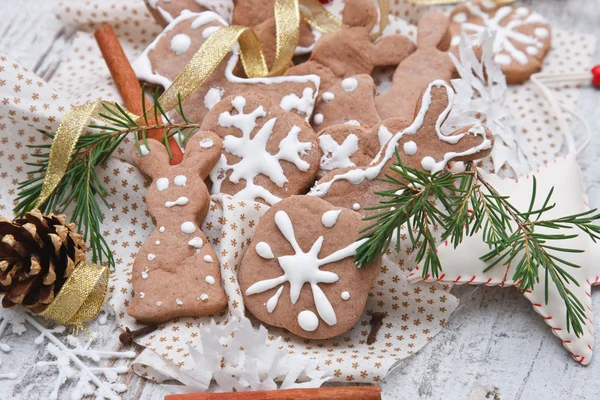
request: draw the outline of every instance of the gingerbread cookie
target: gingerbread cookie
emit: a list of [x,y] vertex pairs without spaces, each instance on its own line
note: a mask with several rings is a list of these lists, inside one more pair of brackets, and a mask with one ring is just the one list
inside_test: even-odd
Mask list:
[[[315,75],[303,76],[285,76],[266,78],[241,78],[234,75],[234,70],[239,58],[239,53],[235,48],[215,69],[202,85],[187,98],[183,100],[183,109],[187,119],[200,124],[208,111],[224,97],[248,92],[259,92],[269,96],[285,109],[308,119],[312,113],[319,85],[319,77]],[[195,14],[185,12],[169,25],[145,50],[133,66],[140,80],[165,87],[169,87],[207,38],[219,28],[228,24],[214,12]],[[181,117],[174,112],[172,121],[181,122]]]
[[208,240],[198,226],[205,217],[209,206],[210,196],[204,180],[220,158],[223,141],[212,132],[198,132],[188,140],[182,164],[170,166],[167,150],[160,142],[150,139],[138,148],[132,149],[132,159],[141,171],[152,178],[152,183],[146,195],[146,204],[156,228],[138,252],[133,265],[132,278],[134,297],[128,311],[129,315],[142,323],[153,324],[161,323],[180,317],[195,317],[213,314],[223,310],[228,305],[225,293],[221,286],[221,278],[219,261]]
[[374,159],[381,149],[387,142],[380,143],[378,136],[369,128],[348,124],[339,124],[328,127],[320,132],[318,138],[321,154],[318,176],[321,177],[330,171],[341,168],[363,166],[367,166]]
[[450,28],[453,34],[452,45],[458,45],[462,33],[474,37],[476,42],[481,32],[487,29],[496,34],[494,42],[494,61],[499,65],[506,76],[507,82],[515,84],[524,82],[534,73],[541,69],[543,60],[550,48],[551,40],[551,27],[543,17],[527,8],[507,6],[498,7],[495,3],[487,1],[472,1],[458,6],[452,11]]
[[323,92],[315,107],[314,115],[312,121],[312,125],[317,132],[333,125],[349,123],[350,124],[371,127],[380,123],[381,121],[375,105],[375,85],[370,75],[366,74],[349,77],[337,83]]
[[196,13],[207,11],[212,11],[216,12],[227,20],[231,19],[233,8],[233,0],[144,0],[147,7],[153,17],[161,26],[165,27],[185,11]]
[[271,205],[286,197],[302,193],[313,181],[317,173],[319,161],[319,149],[315,133],[307,123],[300,117],[284,110],[268,97],[257,93],[226,97],[209,111],[202,124],[202,129],[213,132],[223,138],[223,156],[210,174],[212,184],[211,193],[226,193],[240,199],[251,200],[261,200]]
[[413,122],[409,127],[406,120],[396,118],[385,120],[375,130],[382,139],[390,138],[384,148],[368,167],[343,169],[330,172],[313,187],[309,195],[321,197],[334,205],[353,209],[367,215],[378,212],[366,210],[366,208],[379,205],[382,198],[377,192],[393,189],[395,186],[377,179],[394,173],[390,169],[396,161],[396,151],[397,149],[404,165],[433,173],[443,170],[449,161],[467,161],[482,158],[492,150],[492,134],[480,125],[463,127],[450,136],[444,136],[439,129],[451,111],[454,91],[444,80],[437,80],[429,84],[420,101],[420,108],[416,114]]
[[428,12],[419,20],[417,39],[417,50],[403,61],[400,64],[394,72],[392,86],[389,91],[380,95],[375,99],[379,116],[383,119],[398,117],[411,120],[414,114],[419,97],[433,80],[442,79],[449,82],[457,70],[447,52],[450,46],[451,37],[449,29],[449,21],[446,16],[438,12]]
[[267,324],[284,328],[301,337],[313,339],[326,339],[340,335],[352,328],[363,312],[369,292],[381,268],[381,260],[377,261],[368,267],[359,269],[354,262],[355,251],[362,241],[357,241],[360,236],[359,232],[367,226],[359,214],[350,210],[337,208],[320,199],[307,196],[293,196],[273,206],[260,220],[248,249],[240,265],[239,280],[246,308],[257,318]]
[[376,66],[395,66],[415,50],[414,45],[407,37],[399,35],[392,35],[381,38],[373,44],[370,39],[370,33],[378,20],[378,10],[372,0],[347,0],[342,15],[343,26],[340,32],[324,34],[316,43],[308,61],[288,69],[284,75],[300,75],[315,74],[321,76],[321,88],[330,88],[343,79],[352,76],[362,74],[370,74]]

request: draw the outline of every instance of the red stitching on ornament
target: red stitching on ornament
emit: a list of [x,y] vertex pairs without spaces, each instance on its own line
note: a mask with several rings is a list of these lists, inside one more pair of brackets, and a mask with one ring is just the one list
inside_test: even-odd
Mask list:
[[437,280],[437,281],[441,281],[445,276],[445,274],[442,274]]
[[470,283],[472,283],[476,278],[476,276],[473,276],[469,282]]
[[535,303],[532,305],[535,307],[540,307],[543,305]]
[[459,277],[455,279],[454,283],[458,282],[459,280],[460,282],[461,276],[457,276]]

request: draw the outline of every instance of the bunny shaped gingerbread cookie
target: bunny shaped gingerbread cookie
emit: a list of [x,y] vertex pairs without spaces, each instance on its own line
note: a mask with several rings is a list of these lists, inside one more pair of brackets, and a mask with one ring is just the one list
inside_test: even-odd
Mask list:
[[335,206],[349,208],[366,215],[374,212],[366,209],[378,205],[382,197],[375,194],[396,187],[378,179],[394,173],[390,169],[396,161],[396,151],[398,151],[403,165],[433,173],[443,170],[449,161],[467,161],[479,159],[489,154],[492,148],[492,135],[487,129],[479,125],[469,126],[460,129],[449,136],[442,135],[440,129],[452,108],[454,91],[444,80],[436,80],[430,83],[421,97],[419,109],[410,125],[403,118],[394,118],[383,121],[372,133],[382,138],[389,137],[387,144],[369,166],[337,169],[327,174],[314,186],[309,194],[326,200]]
[[308,61],[288,69],[284,75],[304,75],[315,74],[320,76],[322,89],[326,90],[343,79],[354,75],[365,74],[370,74],[376,66],[392,66],[397,65],[415,50],[414,44],[406,37],[399,35],[392,35],[384,37],[373,43],[370,39],[370,32],[378,21],[378,12],[373,0],[347,0],[342,15],[342,28],[339,32],[324,34],[316,43]]
[[132,280],[134,291],[134,298],[128,310],[129,315],[143,323],[160,323],[181,317],[195,317],[213,314],[223,310],[227,304],[226,294],[221,287],[221,278],[219,261],[208,240],[198,226],[208,212],[210,196],[204,180],[220,158],[223,140],[211,132],[202,131],[193,135],[187,142],[183,162],[170,167],[168,153],[160,142],[148,138],[148,144],[132,150],[132,158],[141,171],[153,179],[146,195],[147,208],[157,228],[142,246],[134,261]]
[[448,54],[451,41],[448,17],[438,12],[427,12],[418,23],[417,50],[401,62],[394,73],[392,86],[389,91],[376,97],[375,99],[378,112],[381,119],[399,117],[411,120],[415,111],[419,97],[431,82],[437,79],[441,79],[449,82],[455,73],[456,69]]

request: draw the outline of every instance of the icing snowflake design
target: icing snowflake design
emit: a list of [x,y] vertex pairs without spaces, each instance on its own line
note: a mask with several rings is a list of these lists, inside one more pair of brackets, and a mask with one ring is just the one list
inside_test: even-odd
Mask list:
[[[493,16],[489,15],[478,6],[469,2],[465,4],[470,14],[482,19],[482,25],[466,22],[468,16],[463,12],[456,13],[453,17],[454,23],[462,23],[461,28],[464,33],[478,36],[488,29],[496,34],[494,45],[494,61],[500,65],[510,65],[513,60],[522,65],[528,64],[528,57],[537,55],[543,46],[541,39],[548,38],[549,32],[546,28],[539,27],[534,30],[534,37],[517,31],[524,25],[533,24],[547,24],[546,20],[542,16],[523,7],[519,7],[513,12],[513,7],[505,6],[498,9]],[[516,48],[513,43],[526,44],[526,53]],[[501,22],[510,15],[510,21],[502,27]],[[453,39],[453,45],[457,45],[461,38],[458,36]]]
[[311,165],[299,157],[305,155],[312,149],[312,143],[299,141],[300,126],[292,126],[286,137],[280,142],[278,153],[274,155],[265,150],[277,121],[276,117],[269,119],[251,139],[251,135],[256,127],[256,120],[268,114],[261,105],[248,114],[243,113],[247,100],[241,96],[236,96],[232,101],[232,105],[238,113],[233,115],[229,112],[222,113],[219,117],[218,124],[223,127],[234,127],[241,131],[242,137],[227,135],[223,141],[223,150],[242,159],[234,165],[228,165],[226,158],[223,154],[210,175],[212,183],[212,194],[221,193],[221,184],[226,178],[227,171],[232,171],[228,179],[233,183],[237,183],[243,179],[247,185],[233,196],[235,199],[252,200],[261,198],[271,205],[281,200],[262,186],[256,184],[253,179],[260,174],[265,175],[279,187],[283,187],[288,181],[280,164],[282,160],[292,163],[301,171],[308,171]]
[[[322,283],[334,283],[339,280],[339,276],[333,272],[319,270],[322,266],[339,261],[348,257],[355,255],[356,250],[364,240],[355,242],[344,248],[338,250],[326,257],[319,259],[318,255],[324,242],[324,237],[320,236],[313,244],[308,252],[303,252],[296,239],[293,226],[289,216],[285,211],[281,210],[275,214],[275,223],[280,231],[293,248],[295,254],[277,257],[280,266],[284,274],[276,278],[264,280],[255,283],[246,290],[246,295],[259,294],[281,285],[275,295],[268,300],[266,306],[269,314],[275,309],[282,292],[284,283],[289,282],[290,286],[290,302],[295,305],[300,296],[302,287],[308,283],[311,287],[313,298],[318,314],[331,327],[337,323],[336,313],[326,295],[318,285]],[[257,252],[260,257],[267,259],[275,258],[269,244],[260,241],[256,246]],[[300,313],[299,320],[300,326],[306,330],[302,320],[302,313],[314,313],[306,310]]]
[[318,137],[321,150],[323,154],[320,161],[320,167],[324,170],[331,170],[339,168],[352,167],[357,166],[350,159],[359,149],[359,138],[354,134],[347,135],[342,144],[338,144],[329,134],[325,134]]

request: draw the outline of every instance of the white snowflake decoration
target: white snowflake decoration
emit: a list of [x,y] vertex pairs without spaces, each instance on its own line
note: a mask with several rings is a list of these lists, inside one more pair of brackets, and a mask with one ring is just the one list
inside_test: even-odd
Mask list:
[[254,329],[249,319],[245,318],[239,319],[235,317],[226,325],[218,325],[213,321],[208,325],[201,326],[200,341],[197,347],[189,347],[190,353],[196,364],[191,370],[184,370],[178,380],[186,386],[172,385],[163,386],[178,393],[204,392],[208,389],[213,378],[221,391],[274,390],[278,388],[276,381],[282,381],[279,389],[304,388],[317,388],[331,378],[318,369],[318,362],[304,357],[290,355],[283,344],[282,337],[269,341],[267,329],[261,325],[258,330]]
[[241,180],[245,180],[245,188],[235,194],[234,199],[254,200],[261,197],[270,204],[274,204],[281,199],[271,193],[265,188],[255,183],[254,179],[260,174],[267,176],[270,180],[280,187],[289,182],[279,161],[285,160],[293,164],[301,171],[306,171],[310,168],[310,164],[300,158],[312,149],[312,143],[299,141],[299,135],[301,128],[297,126],[292,127],[285,138],[280,142],[278,153],[274,155],[268,152],[266,148],[278,118],[270,118],[251,139],[251,135],[256,126],[256,120],[267,115],[264,109],[261,105],[248,114],[243,113],[247,100],[241,96],[236,96],[231,103],[238,113],[234,115],[226,111],[219,116],[218,124],[223,127],[234,127],[240,130],[242,137],[227,135],[223,141],[223,150],[242,159],[234,165],[228,165],[226,157],[222,155],[220,161],[212,170],[210,178],[213,183],[212,194],[221,193],[221,184],[226,178],[227,171],[232,171],[228,179],[233,183],[237,183]]

